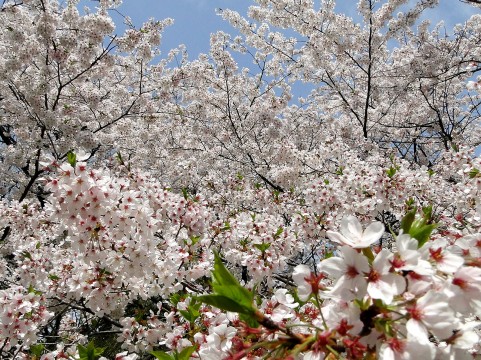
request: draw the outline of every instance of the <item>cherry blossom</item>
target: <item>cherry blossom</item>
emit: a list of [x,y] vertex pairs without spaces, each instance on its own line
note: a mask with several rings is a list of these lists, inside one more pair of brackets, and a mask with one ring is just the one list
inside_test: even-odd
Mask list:
[[340,248],[341,257],[331,257],[321,262],[321,270],[327,274],[336,281],[336,282],[331,291],[332,295],[337,295],[344,299],[350,295],[346,292],[352,292],[354,297],[361,298],[366,294],[368,282],[364,276],[370,272],[369,263],[365,257],[354,249],[345,245]]
[[341,223],[341,233],[330,231],[326,232],[326,233],[330,240],[340,244],[348,245],[354,248],[364,248],[368,247],[379,240],[384,232],[384,227],[381,223],[377,222],[371,224],[363,231],[360,223],[357,218],[350,216],[343,219]]
[[447,297],[441,293],[430,290],[414,304],[406,309],[410,319],[407,321],[406,326],[408,333],[412,338],[417,338],[424,342],[428,342],[428,329],[440,339],[446,339],[452,336],[458,325],[456,320],[454,311],[447,304]]

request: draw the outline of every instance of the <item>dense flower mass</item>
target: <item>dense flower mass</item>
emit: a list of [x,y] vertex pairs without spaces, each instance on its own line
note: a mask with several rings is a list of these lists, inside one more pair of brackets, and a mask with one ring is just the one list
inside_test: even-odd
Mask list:
[[[451,30],[419,20],[425,10],[436,6],[438,1],[358,0],[358,19],[336,13],[334,1],[255,0],[246,18],[228,8],[218,12],[239,33],[235,38],[224,32],[212,33],[209,53],[191,61],[182,45],[163,56],[159,50],[163,31],[173,20],[151,20],[138,28],[125,16],[127,31],[117,34],[111,15],[122,1],[100,0],[95,9],[81,11],[77,0],[5,0],[0,7],[0,139],[0,357],[4,359],[111,359],[138,360],[148,358],[180,360],[195,359],[468,359],[481,355],[481,190],[480,125],[481,17],[477,14]],[[311,94],[296,100],[291,85],[304,82]],[[241,56],[251,57],[252,68],[240,68],[236,60]]]

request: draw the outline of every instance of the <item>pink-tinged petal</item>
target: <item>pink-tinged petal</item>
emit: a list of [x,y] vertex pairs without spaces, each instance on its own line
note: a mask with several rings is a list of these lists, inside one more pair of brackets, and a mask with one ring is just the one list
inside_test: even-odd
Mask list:
[[395,294],[396,295],[397,295],[392,285],[389,281],[389,275],[384,277],[383,276],[383,280],[379,281],[379,287],[382,292],[382,296],[378,298],[384,302],[384,303],[388,305],[392,303]]
[[302,264],[298,265],[294,268],[292,276],[294,281],[298,284],[304,282],[306,277],[310,277],[311,272],[310,268],[306,265]]
[[404,292],[407,286],[406,281],[406,280],[403,276],[396,274],[390,274],[386,276],[390,280],[386,280],[391,283],[395,295],[399,295]]
[[369,264],[367,258],[354,249],[348,246],[343,246],[340,250],[342,254],[343,260],[344,258],[345,267],[350,266],[355,268],[359,274],[365,273],[369,273]]
[[307,301],[309,297],[312,292],[312,288],[310,284],[305,280],[310,277],[311,273],[310,268],[306,265],[301,264],[295,267],[292,276],[294,282],[296,283],[297,287],[298,296],[301,301]]
[[409,319],[406,324],[406,328],[408,335],[408,339],[411,338],[418,341],[422,343],[429,342],[428,333],[426,327],[420,321],[413,319]]
[[383,343],[385,344],[382,344],[378,355],[379,359],[388,360],[397,360],[397,359],[393,350],[387,343]]
[[342,245],[347,245],[351,246],[353,245],[352,241],[351,241],[347,239],[342,235],[340,233],[331,231],[327,231],[326,234],[328,238],[332,241]]
[[368,284],[367,291],[370,297],[374,299],[383,299],[385,295],[382,288],[380,287],[382,286],[381,281],[376,281],[378,282],[369,282]]
[[380,222],[374,222],[369,225],[364,231],[362,235],[363,243],[366,244],[366,247],[371,245],[380,239],[384,233],[385,229],[384,225]]
[[478,334],[476,333],[475,328],[480,326],[481,322],[477,321],[476,322],[472,321],[462,326],[456,338],[454,343],[455,347],[465,349],[467,350],[470,349],[478,343],[480,339]]
[[327,232],[327,236],[333,241],[344,245],[348,245],[354,248],[364,248],[368,247],[380,239],[384,231],[384,227],[381,222],[376,222],[369,225],[365,231],[363,231],[362,226],[358,219],[352,215],[342,218],[340,227],[341,229],[340,233],[329,231]]
[[455,316],[454,311],[448,306],[448,298],[444,293],[431,290],[417,301],[416,307],[421,315],[419,319],[432,333],[440,339],[446,339],[452,336],[454,330],[458,327],[459,323]]
[[359,241],[362,237],[363,234],[362,227],[361,223],[359,222],[357,218],[351,215],[344,218],[341,222],[341,233],[346,237],[354,241],[355,242]]
[[332,257],[322,261],[320,264],[320,270],[326,274],[332,279],[337,279],[343,275],[346,271],[346,264],[344,260],[344,259],[336,257]]
[[309,298],[312,292],[312,290],[310,287],[304,286],[299,286],[297,290],[297,294],[299,299],[304,302],[306,302]]
[[421,342],[416,339],[412,339],[409,341],[407,341],[405,351],[406,355],[406,359],[421,359],[425,360],[434,359],[436,355],[436,349],[433,343],[429,342]]
[[437,312],[439,306],[444,306],[442,302],[447,302],[447,298],[444,294],[437,292],[433,291],[429,291],[424,295],[417,301],[417,306],[424,309],[432,309]]
[[408,250],[412,250],[417,252],[418,246],[418,242],[419,241],[407,234],[402,234],[398,236],[396,240],[396,244],[397,248],[400,253],[403,253]]
[[384,274],[388,273],[391,267],[392,266],[390,261],[393,257],[394,256],[390,251],[386,249],[382,249],[376,256],[374,260],[372,265],[375,270],[380,274]]
[[474,295],[474,293],[481,293],[481,268],[466,266],[468,267],[463,267],[458,270],[454,275],[452,283],[458,286],[464,291]]
[[437,268],[441,271],[447,273],[453,273],[457,271],[464,263],[464,259],[461,257],[457,255],[451,253],[447,251],[443,251],[443,256],[441,261],[436,264]]
[[367,283],[365,279],[361,277],[357,277],[353,279],[349,278],[346,276],[341,276],[336,282],[329,293],[335,297],[340,297],[344,301],[350,301],[354,299],[362,299],[366,295]]
[[366,295],[368,282],[364,278],[359,276],[351,280],[352,286],[352,288],[356,295],[358,299],[362,298]]
[[421,343],[414,339],[407,340],[405,339],[389,339],[381,345],[378,358],[384,360],[388,359],[399,360],[413,360],[418,359],[427,360],[431,360],[435,358],[436,352],[434,345],[428,342]]

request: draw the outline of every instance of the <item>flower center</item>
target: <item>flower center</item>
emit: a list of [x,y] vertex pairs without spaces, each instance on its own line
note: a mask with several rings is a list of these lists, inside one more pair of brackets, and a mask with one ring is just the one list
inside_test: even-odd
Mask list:
[[468,282],[466,280],[459,278],[454,278],[451,283],[459,287],[464,290],[466,290],[468,286]]
[[380,273],[373,269],[372,269],[369,274],[368,277],[368,281],[371,282],[376,282],[380,280],[381,278],[381,274],[378,274]]
[[359,273],[355,267],[353,266],[348,266],[346,272],[347,277],[350,278],[355,278]]
[[442,253],[442,248],[439,248],[435,250],[431,249],[429,249],[430,253],[432,259],[437,262],[441,262],[442,261],[444,257]]
[[405,343],[400,340],[396,338],[393,338],[388,340],[388,344],[393,351],[399,353],[403,352],[405,348]]
[[422,319],[423,315],[422,310],[414,306],[415,307],[407,308],[407,310],[410,315],[412,319],[419,321]]
[[407,263],[398,256],[395,256],[391,263],[394,268],[400,268],[404,266]]

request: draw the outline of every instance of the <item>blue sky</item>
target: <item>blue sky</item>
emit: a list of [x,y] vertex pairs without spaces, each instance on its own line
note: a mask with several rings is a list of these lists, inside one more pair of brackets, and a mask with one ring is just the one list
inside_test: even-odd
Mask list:
[[[166,30],[163,36],[162,51],[167,52],[181,44],[185,44],[190,58],[194,60],[200,52],[208,53],[210,34],[218,30],[222,30],[234,34],[236,33],[227,22],[223,21],[221,17],[217,15],[215,9],[219,8],[223,9],[228,8],[238,11],[242,14],[246,14],[248,7],[255,2],[251,0],[124,0],[118,11],[132,18],[134,25],[139,26],[149,18],[162,19],[169,17],[175,20],[174,25]],[[481,12],[479,8],[476,8],[457,0],[440,0],[440,6],[427,12],[426,17],[431,19],[434,24],[444,19],[447,30],[452,29],[454,24],[463,22],[473,14]],[[356,0],[338,0],[337,9],[348,16],[357,17]],[[84,0],[80,3],[93,7],[97,2]],[[118,19],[118,30],[122,29],[120,17]],[[416,2],[411,0],[411,4]]]

